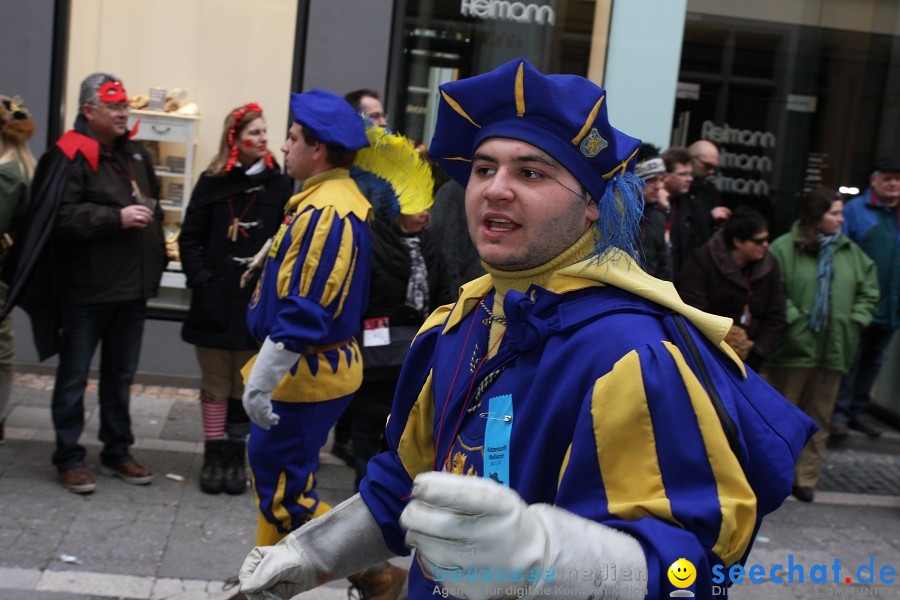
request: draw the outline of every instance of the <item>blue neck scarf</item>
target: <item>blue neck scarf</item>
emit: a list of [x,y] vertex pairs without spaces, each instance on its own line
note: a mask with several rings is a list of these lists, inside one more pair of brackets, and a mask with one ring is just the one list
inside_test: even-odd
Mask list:
[[820,244],[817,259],[817,270],[816,274],[817,286],[815,299],[809,322],[809,329],[817,334],[822,331],[828,318],[830,307],[830,289],[833,276],[833,254],[834,244],[840,236],[840,232],[828,236],[818,231],[817,238]]

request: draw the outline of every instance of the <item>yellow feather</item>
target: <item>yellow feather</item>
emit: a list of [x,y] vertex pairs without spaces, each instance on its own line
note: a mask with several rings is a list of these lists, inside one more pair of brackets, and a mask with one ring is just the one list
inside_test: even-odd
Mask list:
[[416,214],[430,208],[433,203],[433,180],[430,165],[416,149],[412,141],[400,134],[392,133],[381,127],[367,125],[366,133],[370,143],[369,147],[358,150],[354,165],[385,180],[390,184],[399,200],[400,212],[404,214]]

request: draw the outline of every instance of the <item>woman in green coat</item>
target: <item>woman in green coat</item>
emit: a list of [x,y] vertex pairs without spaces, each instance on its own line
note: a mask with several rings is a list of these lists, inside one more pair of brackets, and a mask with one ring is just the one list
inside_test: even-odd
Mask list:
[[828,437],[830,419],[842,374],[847,371],[859,341],[860,332],[871,322],[879,297],[875,264],[857,245],[841,233],[843,201],[835,191],[817,187],[802,199],[798,217],[790,232],[774,240],[769,250],[779,263],[787,299],[787,331],[781,345],[767,363],[767,379],[783,395],[809,415],[820,428],[804,449],[795,469],[793,495],[803,501],[812,502]]

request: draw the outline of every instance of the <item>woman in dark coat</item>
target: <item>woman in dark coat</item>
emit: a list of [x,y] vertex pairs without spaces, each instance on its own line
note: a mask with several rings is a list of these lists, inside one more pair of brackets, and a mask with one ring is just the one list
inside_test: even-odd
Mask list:
[[258,348],[246,325],[246,309],[255,281],[242,288],[239,281],[247,263],[276,231],[283,217],[283,208],[291,193],[291,180],[282,174],[267,148],[267,131],[261,108],[255,102],[234,109],[226,119],[219,152],[194,188],[179,238],[180,257],[193,298],[182,331],[182,339],[195,345],[202,376],[200,397],[205,440],[204,462],[199,485],[204,492],[239,494],[246,490],[245,443],[250,424],[242,406],[243,385],[240,370]]
[[[370,226],[372,249],[372,264],[369,304],[365,317],[363,337],[364,376],[362,385],[354,397],[352,404],[353,418],[352,435],[357,487],[365,474],[368,461],[382,450],[384,426],[390,411],[403,359],[415,333],[433,310],[452,301],[454,296],[434,231],[428,229],[431,221],[429,210],[412,215],[400,214],[392,219],[377,210]],[[380,325],[386,325],[391,337],[391,344],[386,346],[367,346],[365,337]]]
[[725,339],[741,358],[756,370],[775,351],[785,332],[786,301],[778,264],[768,251],[769,236],[767,224],[763,216],[750,207],[738,207],[719,232],[690,256],[681,273],[677,288],[685,302],[707,312],[732,318],[735,323]]

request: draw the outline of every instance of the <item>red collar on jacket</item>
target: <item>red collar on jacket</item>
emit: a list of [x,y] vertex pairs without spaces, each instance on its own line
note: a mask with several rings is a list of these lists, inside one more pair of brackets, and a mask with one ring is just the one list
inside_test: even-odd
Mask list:
[[96,174],[99,166],[99,142],[95,139],[79,133],[73,130],[69,130],[55,143],[64,153],[70,161],[74,160],[77,153],[80,152]]

